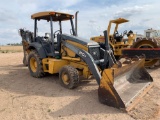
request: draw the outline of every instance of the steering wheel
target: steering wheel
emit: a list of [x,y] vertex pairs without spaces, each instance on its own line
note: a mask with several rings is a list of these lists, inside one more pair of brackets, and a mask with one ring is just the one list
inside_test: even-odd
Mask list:
[[126,29],[123,33],[123,36],[127,34],[127,30]]
[[60,30],[58,30],[53,33],[54,39],[56,37],[59,32],[60,34]]
[[119,35],[118,31],[116,31],[115,30],[114,37],[118,37]]
[[119,34],[118,31],[115,31],[115,34]]

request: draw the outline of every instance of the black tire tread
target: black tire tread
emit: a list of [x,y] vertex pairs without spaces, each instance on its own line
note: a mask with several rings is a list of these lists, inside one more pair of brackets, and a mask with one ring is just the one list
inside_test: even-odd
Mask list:
[[[60,71],[59,77],[60,81],[60,84],[66,88],[72,89],[77,87],[79,83],[79,73],[77,69],[69,65],[65,65],[67,66],[62,67]],[[66,70],[69,75],[70,81],[69,85],[65,85],[63,82],[63,80],[61,80],[61,74],[64,69],[65,72]]]
[[[30,72],[33,77],[40,78],[44,76],[45,74],[45,72],[43,70],[42,60],[37,52],[38,51],[32,50],[29,55],[28,58],[28,65]],[[31,56],[35,56],[35,59],[36,57],[38,67],[36,68],[38,68],[36,72],[33,72],[30,67],[30,63],[29,60]]]

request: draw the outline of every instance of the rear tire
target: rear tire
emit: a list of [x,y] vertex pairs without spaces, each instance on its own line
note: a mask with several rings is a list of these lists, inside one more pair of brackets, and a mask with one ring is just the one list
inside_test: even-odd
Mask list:
[[27,61],[28,56],[24,54],[23,60],[23,64],[24,66],[28,66],[28,59]]
[[30,73],[33,77],[40,78],[44,76],[45,74],[45,72],[43,70],[42,60],[41,59],[37,52],[38,51],[33,50],[29,53],[28,60],[28,66]]
[[79,74],[78,70],[71,66],[67,65],[67,66],[62,67],[59,73],[59,81],[62,86],[69,89],[72,89],[78,86],[79,80]]

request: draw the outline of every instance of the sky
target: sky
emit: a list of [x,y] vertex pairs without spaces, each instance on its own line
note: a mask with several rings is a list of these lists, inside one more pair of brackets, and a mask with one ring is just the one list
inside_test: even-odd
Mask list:
[[[33,32],[34,28],[34,22],[31,18],[31,15],[37,12],[46,11],[55,11],[60,12],[69,13],[74,15],[76,11],[79,11],[78,18],[78,36],[88,39],[91,37],[96,36],[103,35],[103,31],[107,29],[108,24],[110,20],[118,18],[125,18],[129,20],[129,22],[125,24],[120,25],[119,30],[122,32],[126,30],[128,31],[131,30],[135,33],[143,34],[144,30],[151,28],[159,30],[160,28],[160,17],[159,13],[160,9],[159,4],[160,6],[160,0],[132,0],[134,1],[128,0],[87,0],[5,0],[3,1],[1,0],[0,5],[0,16],[1,14],[0,21],[0,45],[4,45],[10,43],[21,43],[21,38],[18,33],[19,28],[24,28]],[[41,29],[38,29],[39,35],[43,35],[44,32],[49,32],[47,26],[50,25],[43,21],[39,24]],[[68,33],[70,29],[70,23],[66,23],[61,27],[65,28],[64,32]],[[56,24],[53,30],[57,30]]]

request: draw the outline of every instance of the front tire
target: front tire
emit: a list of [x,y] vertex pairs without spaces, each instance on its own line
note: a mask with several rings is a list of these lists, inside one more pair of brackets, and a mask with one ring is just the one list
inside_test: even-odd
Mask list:
[[42,60],[41,59],[37,52],[38,51],[33,50],[29,53],[28,60],[28,66],[30,73],[33,77],[40,78],[44,76],[45,74],[43,70]]
[[62,67],[59,73],[59,80],[61,85],[66,88],[71,89],[72,89],[78,86],[79,80],[79,74],[78,70],[71,66],[67,65],[63,67]]

